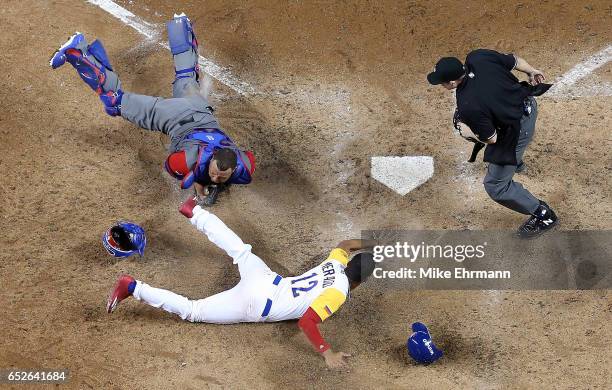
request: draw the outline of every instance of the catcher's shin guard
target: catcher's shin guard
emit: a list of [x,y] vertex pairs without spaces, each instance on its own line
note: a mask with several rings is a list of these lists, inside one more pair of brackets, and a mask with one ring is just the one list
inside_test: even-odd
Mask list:
[[76,70],[78,74],[85,83],[100,96],[100,98],[105,107],[105,111],[112,116],[120,115],[121,100],[123,92],[120,88],[120,83],[113,72],[114,81],[109,84],[116,86],[115,90],[105,88],[105,83],[107,79],[107,70],[113,71],[106,52],[101,42],[96,40],[83,51],[85,44],[85,39],[82,34],[77,33],[72,36],[55,52],[50,61],[50,65],[54,68],[62,66],[65,62],[69,62]]
[[[175,70],[177,79],[192,77],[195,73],[196,81],[199,77],[198,52],[198,44],[190,19],[183,13],[179,15],[175,14],[173,19],[166,24],[170,49],[174,56],[178,56],[183,53],[191,51],[191,55],[185,58],[182,58],[176,62],[176,66]],[[179,57],[174,57],[177,60]]]
[[66,49],[66,59],[76,70],[81,79],[93,90],[99,95],[104,92],[103,89],[103,85],[106,79],[106,74],[103,66],[96,64],[87,53],[84,53],[80,50],[75,48]]

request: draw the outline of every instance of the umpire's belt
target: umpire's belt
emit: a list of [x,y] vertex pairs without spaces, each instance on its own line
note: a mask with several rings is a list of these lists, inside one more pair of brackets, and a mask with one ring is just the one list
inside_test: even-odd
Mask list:
[[[263,311],[261,315],[261,317],[265,317],[269,315],[273,301],[271,299],[267,299],[267,301]],[[273,281],[273,285],[278,286],[282,278],[280,275],[276,275],[276,276]]]

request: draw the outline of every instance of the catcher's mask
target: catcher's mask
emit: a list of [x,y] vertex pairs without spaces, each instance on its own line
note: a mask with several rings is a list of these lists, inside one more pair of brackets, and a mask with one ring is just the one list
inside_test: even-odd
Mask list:
[[143,228],[136,224],[130,222],[122,221],[109,228],[102,237],[102,242],[105,248],[112,256],[121,258],[130,256],[137,253],[142,257],[146,246],[146,236]]

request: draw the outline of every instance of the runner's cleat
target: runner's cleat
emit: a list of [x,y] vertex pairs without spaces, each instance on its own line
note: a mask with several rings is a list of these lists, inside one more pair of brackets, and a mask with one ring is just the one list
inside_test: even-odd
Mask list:
[[123,300],[132,295],[129,289],[130,284],[136,281],[133,277],[124,274],[124,275],[119,276],[113,289],[109,295],[107,302],[107,312],[112,313],[116,308],[119,303]]

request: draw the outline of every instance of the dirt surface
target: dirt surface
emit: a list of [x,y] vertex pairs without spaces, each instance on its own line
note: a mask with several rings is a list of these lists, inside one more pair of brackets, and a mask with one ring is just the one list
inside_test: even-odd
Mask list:
[[[321,327],[324,334],[336,349],[352,353],[350,373],[329,372],[293,323],[220,326],[192,324],[134,301],[126,301],[111,317],[104,312],[105,299],[118,273],[127,272],[149,283],[198,299],[231,287],[239,278],[229,259],[188,225],[175,209],[185,196],[161,169],[167,139],[105,115],[97,99],[68,66],[51,72],[47,57],[74,30],[103,41],[126,90],[168,97],[173,76],[170,54],[97,7],[82,1],[6,1],[1,8],[0,65],[4,71],[0,118],[1,216],[4,229],[0,238],[1,330],[0,368],[69,368],[71,388],[137,388],[160,389],[306,387],[337,388],[610,388],[612,297],[611,291],[454,291],[384,292],[381,280],[360,288],[341,311]],[[213,210],[280,274],[296,274],[317,263],[341,238],[358,237],[362,228],[463,229],[515,229],[525,218],[491,202],[481,186],[484,163],[465,164],[471,147],[449,131],[453,95],[427,84],[424,77],[441,55],[463,56],[478,47],[517,52],[553,80],[612,41],[610,2],[532,1],[510,4],[504,1],[308,2],[235,1],[175,2],[134,0],[119,3],[146,20],[161,24],[179,10],[192,16],[203,54],[253,86],[257,93],[243,98],[217,82],[212,97],[220,122],[238,143],[255,151],[259,166],[251,186],[233,189]],[[563,229],[611,229],[610,96],[580,98],[542,98],[535,139],[525,155],[529,171],[518,180],[558,210]],[[403,198],[369,178],[369,157],[378,155],[429,155],[435,157],[435,177]],[[110,259],[100,244],[101,233],[116,219],[136,220],[146,228],[149,242],[145,258]],[[446,357],[432,366],[418,366],[407,360],[404,347],[411,321],[425,321]],[[591,76],[591,83],[610,80],[609,65]]]

